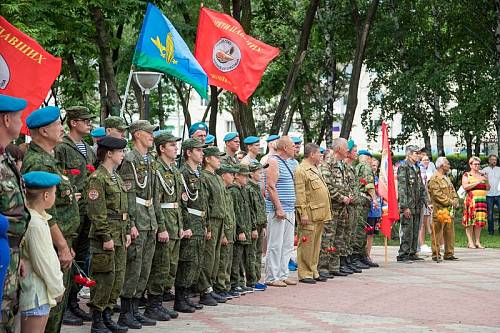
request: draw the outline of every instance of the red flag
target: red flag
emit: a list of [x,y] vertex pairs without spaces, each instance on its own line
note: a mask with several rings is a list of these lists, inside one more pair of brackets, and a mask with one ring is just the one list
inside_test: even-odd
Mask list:
[[[40,107],[45,99],[52,84],[60,73],[62,60],[53,56],[47,52],[34,40],[13,26],[4,18],[0,15],[0,93],[7,95],[26,99],[28,104],[23,113],[23,123],[25,123],[25,118],[34,110]],[[27,134],[27,128],[23,126],[22,132]]]
[[383,147],[382,151],[381,164],[379,178],[379,194],[383,197],[384,201],[380,230],[387,238],[391,238],[391,228],[393,223],[399,219],[399,213],[397,195],[394,176],[391,153],[388,137],[387,125],[383,122],[382,125],[382,141]]
[[248,99],[256,89],[269,62],[279,54],[279,49],[270,46],[247,35],[239,23],[232,17],[203,7],[200,12],[195,49],[195,57],[208,75],[208,83],[235,93],[242,102],[247,103]]

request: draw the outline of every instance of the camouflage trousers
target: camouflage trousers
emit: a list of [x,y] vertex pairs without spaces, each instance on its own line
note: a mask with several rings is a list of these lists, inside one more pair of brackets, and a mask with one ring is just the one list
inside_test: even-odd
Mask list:
[[178,267],[181,239],[170,239],[167,244],[169,250],[169,254],[167,259],[169,268],[167,279],[165,285],[165,291],[169,291],[173,287]]
[[365,231],[365,227],[367,226],[367,220],[370,207],[369,205],[359,205],[358,207],[356,219],[352,235],[352,254],[355,255],[365,257],[366,255],[366,251],[367,235]]
[[[69,294],[71,289],[69,288],[72,282],[73,270],[69,269],[63,272],[63,281],[65,289],[62,301],[50,310],[49,317],[45,329],[45,333],[59,333],[61,330],[63,315],[68,303]],[[67,244],[71,248],[73,244],[73,239],[66,238]]]
[[217,277],[214,284],[214,289],[217,291],[229,291],[231,288],[230,280],[233,258],[233,249],[234,243],[231,242],[226,245],[221,245],[220,258],[218,272]]
[[357,219],[358,211],[357,213],[358,205],[354,206],[348,207],[348,218],[346,222],[347,222],[345,233],[346,250],[345,252],[341,254],[341,256],[345,256],[352,255],[353,251],[353,232],[354,232]]
[[20,253],[19,249],[10,248],[10,260],[3,287],[2,312],[2,319],[0,325],[0,332],[12,333],[15,332],[15,316],[18,312],[19,300],[19,291],[20,293],[18,271],[20,259]]
[[[324,226],[321,241],[321,247],[319,256],[318,271],[321,273],[334,272],[338,272],[340,268],[340,259],[341,253],[346,251],[346,239],[345,239],[347,224],[347,220],[345,217],[345,213],[341,212],[333,212],[333,220],[324,224]],[[336,250],[332,251],[333,247]]]
[[254,260],[255,260],[253,251],[251,249],[251,244],[235,243],[233,247],[233,259],[231,271],[231,279],[230,277],[231,288],[233,289],[239,286],[245,286],[245,275],[251,275],[254,268]]
[[125,246],[115,246],[114,251],[106,251],[101,248],[91,248],[92,253],[90,263],[90,276],[96,281],[96,285],[90,288],[90,301],[88,304],[89,307],[99,310],[101,313],[106,308],[113,309],[114,305],[116,304],[124,283],[127,255],[127,250]]
[[161,242],[157,241],[155,246],[155,250],[154,254],[150,273],[149,278],[147,284],[147,288],[148,294],[155,295],[163,295],[166,288],[166,284],[169,276],[170,267],[169,252],[169,242]]
[[202,259],[202,267],[198,283],[198,291],[203,292],[209,288],[212,287],[216,278],[219,267],[220,255],[221,241],[223,233],[223,220],[211,218],[209,222],[211,233],[211,239],[206,240]]
[[192,287],[198,281],[201,269],[202,257],[204,251],[205,241],[204,236],[192,236],[190,239],[182,238],[180,246],[179,259],[177,272],[175,280],[175,287],[188,288]]
[[[80,215],[80,224],[78,233],[78,237],[74,240],[73,244],[73,248],[75,253],[74,261],[87,273],[89,272],[88,267],[89,251],[90,247],[89,234],[91,222],[86,215]],[[78,305],[78,293],[81,289],[81,285],[76,284],[71,278],[70,284],[70,288],[68,302],[69,305]],[[77,269],[73,267],[72,275],[77,274]]]
[[415,255],[417,251],[418,239],[419,228],[420,222],[420,212],[412,209],[412,213],[410,218],[406,219],[402,213],[400,214],[401,232],[401,239],[400,243],[399,256],[406,256]]
[[154,256],[156,241],[156,230],[139,230],[139,234],[137,238],[133,240],[127,251],[127,261],[125,275],[125,280],[122,291],[121,296],[125,298],[141,298],[148,281]]
[[263,231],[266,227],[266,225],[260,225],[262,226],[257,226],[258,236],[258,237],[255,241],[252,241],[252,245],[254,246],[255,252],[255,283],[259,282],[261,280],[262,274],[262,256],[264,243],[265,239]]

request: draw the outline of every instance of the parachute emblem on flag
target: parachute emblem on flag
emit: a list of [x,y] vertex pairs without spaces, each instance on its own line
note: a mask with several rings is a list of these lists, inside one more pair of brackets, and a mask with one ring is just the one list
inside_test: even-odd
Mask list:
[[159,36],[156,37],[156,39],[150,38],[153,43],[158,49],[160,53],[161,57],[165,59],[167,63],[177,64],[177,60],[174,59],[174,54],[175,50],[173,40],[172,33],[168,32],[166,39],[166,43],[164,46],[161,42]]
[[241,52],[237,44],[226,38],[222,38],[213,46],[213,57],[212,55],[214,65],[222,72],[229,72],[237,68],[240,63],[241,57]]
[[0,89],[6,89],[10,81],[10,70],[7,63],[1,54],[0,55]]

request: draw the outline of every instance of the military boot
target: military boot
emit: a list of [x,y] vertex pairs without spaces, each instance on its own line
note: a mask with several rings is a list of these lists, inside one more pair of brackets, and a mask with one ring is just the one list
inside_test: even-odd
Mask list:
[[209,306],[217,306],[218,304],[218,302],[214,299],[210,293],[201,293],[200,298],[200,304],[201,304]]
[[356,255],[352,255],[352,264],[358,268],[361,269],[369,269],[370,267],[362,262],[360,256]]
[[357,265],[352,262],[351,256],[347,256],[345,257],[346,265],[347,267],[355,273],[362,273],[362,271]]
[[102,313],[96,309],[92,310],[92,318],[91,333],[112,333],[106,326],[103,321],[102,317]]
[[76,316],[83,320],[85,322],[91,322],[92,320],[92,316],[91,314],[86,312],[80,308],[78,302],[73,302],[70,304],[68,304],[68,307],[71,312]]
[[167,302],[175,300],[175,297],[171,290],[167,290],[169,291],[164,292],[163,297],[163,302]]
[[341,256],[340,259],[340,270],[338,270],[342,273],[348,274],[352,274],[354,273],[347,265],[346,258],[345,256]]
[[117,323],[112,320],[112,310],[108,308],[106,308],[102,313],[102,317],[104,324],[111,332],[116,333],[124,333],[128,332],[128,328],[127,326],[123,326]]
[[191,297],[187,296],[189,295],[187,293],[184,298],[185,298],[186,303],[190,306],[196,309],[196,310],[200,310],[203,309],[203,305],[198,303],[194,303],[191,298]]
[[138,321],[137,321],[133,315],[132,306],[132,300],[129,298],[123,298],[122,296],[121,301],[121,311],[119,317],[118,324],[122,326],[126,326],[132,329],[140,329],[142,328],[142,324]]
[[171,319],[167,311],[163,307],[161,302],[162,296],[163,295],[155,295],[149,294],[148,297],[148,306],[147,304],[146,309],[144,312],[144,316],[150,319],[158,321],[168,321]]
[[176,287],[175,290],[174,306],[174,310],[179,312],[186,313],[193,313],[195,312],[195,308],[188,305],[185,298],[184,293],[184,289],[181,287]]
[[132,307],[132,313],[136,320],[144,326],[154,326],[156,325],[156,321],[148,318],[139,312],[139,305],[140,299],[136,298],[132,298],[132,303],[131,301]]

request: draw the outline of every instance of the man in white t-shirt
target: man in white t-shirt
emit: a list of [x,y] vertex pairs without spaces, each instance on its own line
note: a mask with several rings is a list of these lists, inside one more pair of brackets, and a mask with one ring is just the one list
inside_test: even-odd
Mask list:
[[[485,168],[480,172],[484,173],[487,177],[490,185],[490,189],[487,195],[488,226],[488,232],[490,235],[494,235],[494,223],[493,218],[494,206],[496,205],[500,211],[500,193],[499,189],[500,177],[500,167],[497,166],[498,162],[498,157],[495,155],[490,155],[488,159],[489,166]],[[498,224],[499,226],[499,233],[500,231],[500,216],[499,218]]]

